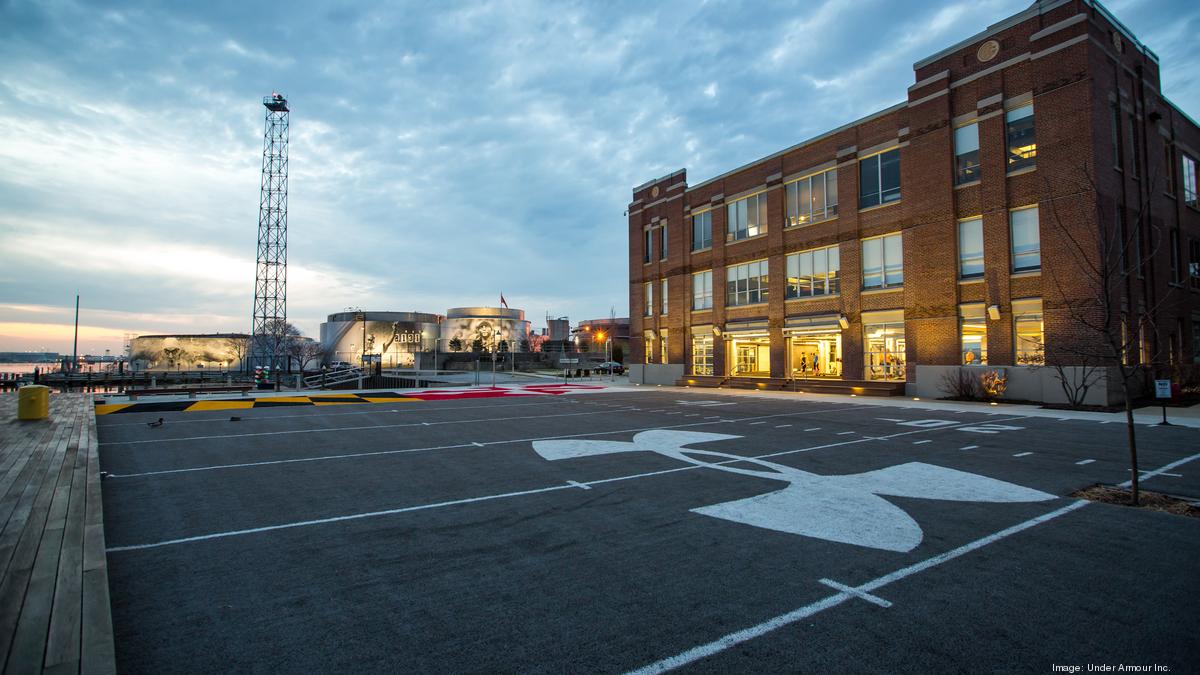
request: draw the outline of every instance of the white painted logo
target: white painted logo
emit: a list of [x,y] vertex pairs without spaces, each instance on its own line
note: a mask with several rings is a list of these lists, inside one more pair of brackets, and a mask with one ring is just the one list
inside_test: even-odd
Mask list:
[[[913,462],[859,474],[823,476],[765,460],[719,452],[687,448],[691,444],[739,438],[733,435],[669,430],[654,430],[637,433],[631,442],[568,439],[533,442],[534,450],[545,459],[557,460],[626,452],[653,452],[694,465],[742,475],[788,482],[786,488],[748,498],[692,509],[699,514],[768,529],[854,545],[901,552],[910,551],[922,542],[923,530],[903,509],[882,498],[886,496],[974,502],[1030,502],[1054,499],[1051,494],[983,476],[919,462]],[[758,465],[760,469],[742,468],[745,464]]]

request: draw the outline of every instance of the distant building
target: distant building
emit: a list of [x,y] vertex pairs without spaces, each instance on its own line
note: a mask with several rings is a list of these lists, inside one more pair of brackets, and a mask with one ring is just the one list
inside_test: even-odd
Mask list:
[[[603,353],[608,349],[613,350],[609,353],[617,360],[621,360],[629,354],[629,317],[622,318],[605,318],[580,321],[577,327],[573,332],[576,349],[581,352]],[[610,347],[605,346],[611,341]]]

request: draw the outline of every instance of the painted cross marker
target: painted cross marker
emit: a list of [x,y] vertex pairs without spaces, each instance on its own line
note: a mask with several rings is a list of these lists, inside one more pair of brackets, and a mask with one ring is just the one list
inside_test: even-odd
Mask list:
[[920,420],[905,421],[898,423],[902,426],[908,426],[920,428],[936,428],[958,424],[958,422],[948,420],[932,419],[924,419]]
[[969,450],[978,448],[980,446],[974,445],[968,445],[963,447],[959,449],[962,450]]
[[[1003,503],[1045,501],[1056,497],[1041,491],[971,473],[915,461],[856,474],[820,475],[754,457],[685,447],[692,444],[741,438],[733,435],[660,429],[638,432],[630,442],[571,439],[535,441],[532,448],[547,461],[630,452],[652,452],[695,466],[739,475],[785,482],[785,488],[745,498],[692,509],[693,513],[751,526],[864,547],[901,552],[911,551],[923,541],[923,530],[907,512],[883,497],[903,497],[955,501]],[[746,463],[760,468],[745,468]]]
[[484,444],[478,442],[474,442],[471,444],[477,447],[484,447]]
[[568,480],[567,483],[575,487],[580,488],[584,490],[588,490],[592,489],[591,486],[572,480]]
[[874,595],[865,592],[860,589],[844,585],[829,579],[824,578],[819,580],[819,583],[877,605],[884,608],[888,608],[892,606],[891,602]]
[[[1152,474],[1152,476],[1163,476],[1178,477],[1182,477],[1182,474],[1175,473],[1161,472],[1153,472],[1146,470],[1140,470],[1139,473],[1143,474],[1142,478],[1146,478],[1146,474]],[[1127,469],[1127,471],[1131,472],[1131,469]]]
[[981,425],[965,426],[957,428],[958,431],[971,433],[994,434],[1004,431],[1013,431],[1025,429],[1023,427],[1010,425],[996,424],[979,424]]
[[1086,465],[1094,462],[1097,460],[1091,459],[1085,459],[1074,463],[1077,465]]
[[1034,454],[1033,452],[1020,452],[1022,453],[1017,453],[1012,456],[1014,457],[1022,457]]

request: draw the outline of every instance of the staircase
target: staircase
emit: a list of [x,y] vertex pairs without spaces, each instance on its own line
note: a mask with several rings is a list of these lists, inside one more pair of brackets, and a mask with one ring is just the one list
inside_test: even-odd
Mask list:
[[766,391],[789,391],[805,393],[835,394],[865,396],[905,396],[905,383],[901,381],[876,381],[836,379],[800,379],[723,376],[686,376],[675,381],[676,386],[717,388],[722,387]]

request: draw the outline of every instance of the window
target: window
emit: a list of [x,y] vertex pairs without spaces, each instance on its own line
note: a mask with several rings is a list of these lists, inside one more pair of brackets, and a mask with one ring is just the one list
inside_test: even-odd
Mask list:
[[1171,229],[1170,234],[1170,249],[1169,253],[1170,271],[1170,277],[1172,282],[1179,283],[1181,280],[1180,276],[1181,272],[1181,255],[1179,233],[1178,229]]
[[1129,115],[1131,158],[1131,163],[1130,172],[1132,177],[1139,178],[1141,157],[1140,150],[1139,137],[1135,115]]
[[644,283],[644,316],[652,316],[654,304],[653,303],[653,288],[652,283]]
[[706,249],[712,247],[712,211],[706,211],[706,212],[692,216],[692,250],[695,251]]
[[1165,193],[1173,197],[1176,196],[1177,190],[1175,164],[1171,145],[1165,143],[1164,148],[1165,170]]
[[668,255],[668,230],[666,221],[664,221],[661,229],[660,230],[660,259],[665,260]]
[[693,334],[692,339],[692,375],[713,375],[713,339],[712,335],[706,334]]
[[1189,156],[1185,155],[1181,155],[1182,159],[1181,164],[1181,176],[1183,187],[1183,197],[1186,204],[1196,208],[1198,204],[1196,160]]
[[802,298],[836,294],[839,292],[839,251],[836,245],[788,255],[786,259],[786,271],[787,281],[786,298]]
[[787,214],[785,227],[803,225],[837,216],[837,171],[834,169],[786,184],[786,202]]
[[665,278],[661,280],[661,315],[668,315],[668,280]]
[[737,241],[762,234],[767,231],[767,193],[761,193],[738,200],[727,205],[727,242]]
[[959,268],[959,275],[961,279],[969,279],[982,277],[984,273],[984,262],[982,224],[982,218],[975,218],[958,222]]
[[979,142],[977,122],[954,129],[955,175],[955,184],[958,185],[980,180]]
[[901,233],[862,240],[863,269],[863,289],[899,287],[903,284],[903,258]]
[[1114,156],[1114,167],[1118,170],[1123,170],[1123,155],[1122,138],[1120,120],[1120,112],[1118,104],[1114,102],[1110,107],[1111,115],[1111,132]]
[[861,159],[859,163],[860,169],[860,191],[859,208],[865,208],[900,200],[900,165],[899,148]]
[[652,364],[652,353],[655,340],[653,331],[648,331],[643,334],[644,354],[644,364]]
[[646,229],[644,232],[644,263],[649,263],[651,260],[652,240],[652,229]]
[[1037,149],[1034,125],[1034,111],[1033,104],[1031,103],[1009,111],[1005,113],[1007,147],[1007,170],[1011,172],[1019,169],[1035,166]]
[[669,364],[668,355],[668,331],[664,328],[660,333],[660,364]]
[[1036,365],[1044,363],[1044,330],[1041,297],[1031,299],[1013,300],[1012,305],[1016,351],[1016,364],[1023,365]]
[[1038,208],[1035,206],[1011,211],[1010,216],[1012,256],[1013,272],[1019,272],[1040,270],[1040,244],[1039,215]]
[[960,304],[959,315],[961,350],[961,363],[965,365],[987,365],[987,340],[986,309],[984,303]]
[[[1193,240],[1189,242],[1189,275],[1192,288],[1200,289],[1200,241]],[[1198,351],[1195,356],[1200,357],[1200,351]]]
[[727,267],[727,295],[726,306],[732,306],[746,305],[768,302],[769,297],[768,278],[768,260],[761,260],[742,264]]
[[880,312],[864,312],[862,316],[864,335],[864,377],[868,380],[904,380],[906,376],[906,345],[904,320],[902,311],[893,310]]
[[693,287],[693,295],[692,310],[711,309],[713,298],[712,289],[712,270],[707,270],[692,275]]

